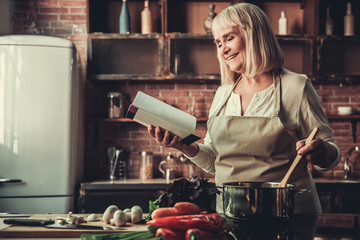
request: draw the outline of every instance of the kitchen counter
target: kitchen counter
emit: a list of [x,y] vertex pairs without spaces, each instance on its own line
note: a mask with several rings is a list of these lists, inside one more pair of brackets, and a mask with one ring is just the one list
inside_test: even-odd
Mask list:
[[106,208],[110,205],[115,204],[121,209],[129,208],[135,205],[141,206],[145,213],[149,211],[149,201],[154,201],[168,188],[173,181],[168,182],[164,179],[158,178],[159,179],[142,180],[138,179],[116,180],[112,181],[108,180],[81,183],[78,203],[79,209],[77,210],[81,213],[103,213]]
[[104,190],[119,190],[119,189],[123,190],[132,189],[130,190],[136,189],[136,190],[140,189],[140,190],[145,188],[148,189],[164,189],[170,185],[175,179],[171,179],[170,181],[166,181],[166,179],[162,178],[149,179],[145,180],[139,179],[133,178],[135,179],[116,180],[110,181],[112,180],[105,180],[89,182],[85,182],[81,184],[81,190],[90,190],[88,191],[101,189]]
[[[289,221],[267,221],[264,219],[259,219],[256,221],[237,221],[233,228],[233,233],[243,238],[240,239],[264,239],[268,240],[275,239],[298,239],[302,240],[313,239],[319,240],[342,239],[350,240],[355,239],[360,239],[359,215],[355,214],[323,214],[318,216],[314,215],[293,216],[293,219]],[[49,239],[79,239],[83,233],[90,233],[97,234],[125,232],[142,231],[147,229],[146,224],[128,224],[115,230],[86,230],[50,229],[42,227],[11,226],[4,224],[2,218],[0,221],[0,238],[3,239],[37,239],[41,238],[42,240]],[[53,218],[67,215],[48,215],[32,215],[30,218],[36,219]],[[104,222],[96,222],[91,225],[105,226]],[[228,240],[234,239],[230,235]],[[86,217],[86,213],[81,215]],[[315,238],[312,236],[315,232]]]
[[[122,188],[120,189],[133,188],[140,188],[140,189],[144,187],[148,188],[165,187],[169,186],[174,181],[178,179],[172,179],[169,181],[163,178],[159,178],[144,180],[133,178],[134,179],[118,180],[111,181],[109,180],[102,180],[82,183],[81,185],[83,190],[90,190],[102,188],[103,189],[117,189]],[[360,186],[360,179],[355,179],[349,178],[351,179],[329,178],[314,178],[314,182],[318,185],[351,185],[353,188],[356,184]],[[210,182],[214,182],[214,179],[209,179]]]
[[[53,239],[54,238],[79,239],[82,234],[101,234],[114,233],[127,232],[142,231],[147,230],[147,226],[144,224],[134,224],[128,223],[123,227],[114,227],[114,229],[107,229],[110,225],[100,221],[88,223],[84,223],[84,225],[100,226],[105,228],[107,230],[95,230],[73,229],[61,229],[49,228],[38,226],[22,226],[8,225],[3,223],[4,218],[0,218],[0,239],[9,238],[9,239],[20,238],[33,238],[38,239],[49,238]],[[54,219],[57,217],[65,217],[66,219],[67,214],[34,214],[27,218],[32,219]],[[88,214],[75,214],[80,215],[86,218]],[[99,215],[100,220],[103,215]]]
[[[110,204],[118,204],[120,208],[126,208],[132,205],[138,205],[148,212],[149,200],[153,201],[159,197],[176,179],[171,179],[169,182],[162,178],[143,180],[137,179],[115,180],[114,181],[106,180],[82,183],[80,188],[79,207],[79,212],[84,213],[102,213]],[[324,213],[347,213],[360,212],[360,180],[349,179],[347,180],[342,179],[316,178],[314,180],[318,191],[323,209]]]

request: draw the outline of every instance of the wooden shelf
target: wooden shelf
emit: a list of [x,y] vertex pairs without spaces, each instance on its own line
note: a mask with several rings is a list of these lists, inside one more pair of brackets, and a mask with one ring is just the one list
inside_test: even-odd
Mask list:
[[88,36],[91,39],[160,39],[162,36],[162,34],[158,33],[145,34],[135,33],[126,34],[108,33],[97,32],[95,33],[89,33]]
[[345,115],[333,114],[327,116],[329,120],[329,121],[340,120],[346,120],[346,121],[350,120],[351,124],[351,129],[352,133],[353,143],[357,142],[356,141],[357,121],[358,122],[360,119],[360,114],[356,113],[358,114]]
[[333,74],[321,74],[321,76],[319,78],[319,83],[324,84],[339,84],[339,83],[347,85],[348,84],[359,84],[360,82],[360,75],[352,75],[335,73]]
[[90,80],[99,81],[129,81],[133,80],[140,81],[154,81],[152,80],[159,81],[164,80],[167,78],[162,75],[150,74],[89,74],[88,76]]
[[171,74],[167,76],[166,75],[165,79],[170,80],[198,80],[195,82],[208,81],[206,80],[215,81],[219,81],[219,84],[221,79],[220,74],[197,74],[199,75],[193,74]]
[[[133,120],[128,118],[97,118],[89,120],[89,122],[96,123],[137,123]],[[206,122],[208,119],[205,117],[199,117],[201,118],[197,118],[197,122]]]
[[211,41],[213,40],[213,36],[210,34],[202,34],[184,33],[165,33],[165,35],[167,38],[174,39],[196,39],[211,40]]
[[332,120],[360,120],[360,114],[356,114],[344,115],[334,114],[330,114],[326,116],[329,118],[327,119]]
[[[104,122],[123,123],[131,123],[136,122],[131,119],[127,118],[93,118],[95,119],[91,119],[90,122]],[[333,114],[326,115],[328,116],[329,121],[336,120],[360,120],[360,114],[345,115]],[[209,119],[206,117],[199,117],[198,119],[197,117],[197,122],[205,122]]]

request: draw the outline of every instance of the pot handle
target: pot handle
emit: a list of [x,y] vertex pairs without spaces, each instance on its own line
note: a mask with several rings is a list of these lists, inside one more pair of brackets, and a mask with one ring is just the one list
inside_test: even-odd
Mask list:
[[294,193],[298,193],[301,194],[307,192],[312,192],[312,189],[297,189],[299,190],[294,190]]

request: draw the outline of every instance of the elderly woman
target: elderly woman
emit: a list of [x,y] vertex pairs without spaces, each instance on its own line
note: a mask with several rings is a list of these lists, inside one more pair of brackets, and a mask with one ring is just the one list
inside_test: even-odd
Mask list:
[[[309,190],[295,195],[294,213],[320,213],[321,209],[314,182],[307,167],[309,161],[316,169],[323,171],[330,169],[337,165],[341,157],[339,149],[333,137],[333,132],[323,111],[320,100],[311,82],[305,75],[292,72],[283,68],[284,57],[265,13],[257,6],[246,3],[238,3],[223,10],[213,21],[212,30],[213,35],[221,70],[221,85],[216,92],[212,105],[209,112],[208,130],[203,144],[194,143],[188,146],[180,143],[177,136],[173,137],[169,131],[163,131],[158,127],[149,126],[148,131],[160,145],[167,147],[173,147],[183,152],[196,164],[206,171],[215,173],[215,181],[218,186],[226,182],[239,181],[281,181],[297,154],[303,155],[302,159],[291,176],[289,183],[294,184],[296,189],[306,189]],[[304,140],[316,126],[319,130],[316,138],[306,145]],[[221,197],[217,201],[217,212],[223,211]]]

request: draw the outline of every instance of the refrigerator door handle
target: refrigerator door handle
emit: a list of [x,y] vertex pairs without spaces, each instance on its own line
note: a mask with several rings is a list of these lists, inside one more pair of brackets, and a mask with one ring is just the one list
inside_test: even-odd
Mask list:
[[23,181],[20,179],[12,179],[4,178],[0,178],[0,185],[6,183],[18,183]]

